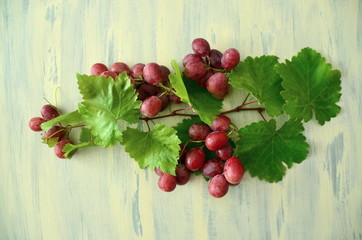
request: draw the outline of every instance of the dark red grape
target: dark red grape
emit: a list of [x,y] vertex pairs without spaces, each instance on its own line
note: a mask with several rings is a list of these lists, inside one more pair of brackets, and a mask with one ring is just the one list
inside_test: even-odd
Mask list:
[[148,63],[143,69],[143,76],[146,82],[155,85],[161,82],[162,82],[163,78],[162,71],[160,67],[157,63]]
[[179,164],[176,168],[176,180],[178,185],[182,185],[186,184],[189,180],[191,176],[191,174],[189,170],[187,169],[185,165],[181,164]]
[[179,96],[173,94],[168,96],[170,101],[171,102],[175,104],[181,104],[182,102]]
[[207,178],[211,178],[218,174],[221,174],[223,171],[223,163],[221,160],[217,159],[211,159],[207,161],[206,161],[201,168],[201,172],[203,176]]
[[59,114],[56,108],[53,106],[49,104],[42,106],[40,113],[41,112],[42,117],[46,120],[50,120],[55,118],[59,116]]
[[131,74],[132,78],[137,79],[139,79],[142,75],[143,77],[143,70],[145,66],[145,64],[141,63],[137,63],[139,64],[135,64],[131,69]]
[[216,156],[222,160],[226,160],[230,158],[231,158],[232,154],[233,154],[233,150],[230,144],[227,144],[227,145],[215,151]]
[[160,65],[161,70],[162,74],[162,78],[163,78],[162,82],[168,82],[169,80],[169,74],[171,73],[169,69],[165,66],[164,65]]
[[206,83],[206,87],[210,93],[216,93],[216,94],[223,91],[226,87],[228,84],[228,80],[226,76],[222,73],[215,73],[208,79]]
[[199,56],[195,54],[189,54],[185,56],[183,60],[183,65],[184,67],[187,63],[192,62],[199,62],[204,63],[204,60]]
[[160,177],[158,183],[159,188],[164,191],[166,192],[170,192],[172,191],[176,188],[177,180],[176,182],[176,177],[167,173],[165,173],[161,176]]
[[97,63],[93,65],[92,66],[90,71],[91,75],[99,75],[97,76],[101,75],[102,72],[107,71],[108,71],[108,69],[104,64],[100,63]]
[[225,178],[224,175],[218,174],[211,179],[208,186],[208,190],[210,194],[211,195],[216,198],[220,198],[226,195],[227,191],[228,193],[229,184]]
[[225,132],[217,131],[213,132],[212,132],[206,137],[205,142],[205,146],[210,150],[215,151],[219,149],[220,149],[228,144],[228,137]]
[[186,153],[185,160],[185,164],[188,169],[192,171],[195,171],[199,169],[203,164],[205,160],[205,153],[203,149],[196,147],[191,149]]
[[113,66],[110,67],[110,71],[112,71],[116,73],[118,75],[123,72],[126,72],[128,76],[129,75],[131,74],[131,71],[128,65],[122,62],[117,62],[111,65]]
[[215,49],[212,49],[209,54],[210,66],[210,67],[218,69],[222,69],[221,60],[223,54],[219,51]]
[[185,145],[181,143],[179,146],[180,146],[179,157],[179,162],[184,163],[184,161],[187,151],[185,148]]
[[66,153],[62,151],[64,150],[63,149],[65,145],[71,143],[68,139],[64,139],[60,140],[56,145],[55,144],[54,151],[57,156],[58,157],[63,159],[65,158],[64,154]]
[[189,136],[194,140],[204,140],[206,137],[211,131],[209,126],[203,123],[194,123],[196,124],[192,124],[189,129]]
[[229,130],[229,126],[231,122],[231,121],[227,116],[223,115],[218,115],[216,119],[215,118],[210,126],[210,128],[214,131],[221,131],[225,132]]
[[58,141],[63,138],[63,137],[65,134],[65,129],[59,126],[55,126],[48,130],[49,131],[44,132],[43,136],[46,138],[58,138]]
[[201,38],[197,38],[193,40],[192,44],[192,48],[195,53],[196,54],[201,57],[203,57],[210,53],[210,46],[208,42],[205,39]]
[[231,70],[235,68],[239,62],[240,60],[240,55],[238,51],[234,48],[229,48],[231,49],[226,50],[222,56],[221,60],[221,64],[223,68],[227,70]]
[[161,111],[164,111],[167,107],[168,106],[170,101],[168,96],[164,94],[165,95],[160,96],[161,94],[158,95],[158,96],[162,102],[162,106]]
[[45,122],[46,122],[46,120],[40,117],[33,117],[35,118],[31,118],[29,122],[29,126],[31,130],[36,131],[40,131],[42,130],[41,128],[41,124]]
[[155,173],[159,176],[162,176],[163,174],[162,170],[158,167],[154,168]]
[[225,162],[224,169],[224,175],[227,181],[232,184],[236,184],[240,182],[244,175],[244,168],[241,162],[238,158],[234,157],[232,157]]
[[139,87],[138,92],[138,100],[140,100],[142,101],[151,96],[155,96],[159,94],[160,88],[157,86],[148,83],[144,83]]
[[206,74],[200,79],[196,80],[199,86],[205,88],[206,88],[206,83],[209,78],[213,75],[214,75],[214,71],[210,69],[208,70],[207,70]]
[[185,65],[185,67],[184,72],[187,77],[193,80],[197,80],[202,78],[206,74],[207,70],[206,65],[203,63],[198,61],[196,62],[190,62]]
[[143,101],[140,109],[142,114],[150,118],[156,116],[160,111],[162,107],[162,101],[156,96],[152,96],[147,98]]
[[100,74],[102,75],[99,76],[102,76],[106,78],[111,77],[114,79],[117,77],[117,73],[116,73],[112,71],[106,71]]

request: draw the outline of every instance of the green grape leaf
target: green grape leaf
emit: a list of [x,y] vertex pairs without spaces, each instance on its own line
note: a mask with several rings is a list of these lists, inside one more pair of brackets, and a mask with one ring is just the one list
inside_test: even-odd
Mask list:
[[93,145],[89,142],[84,142],[76,145],[69,143],[65,145],[62,151],[65,153],[64,156],[69,159],[76,153],[79,148],[83,148],[92,146]]
[[297,56],[293,57],[292,61],[286,60],[286,64],[280,64],[275,67],[277,71],[283,79],[282,86],[286,89],[280,93],[286,101],[286,103],[282,109],[293,118],[307,122],[313,118],[313,112],[320,125],[324,125],[324,123],[337,115],[341,109],[336,103],[340,100],[341,94],[341,74],[339,70],[332,70],[331,64],[326,63],[326,59],[313,49],[309,48],[304,48],[299,52]]
[[73,124],[82,123],[83,121],[81,114],[76,110],[77,111],[69,112],[71,113],[61,115],[51,120],[47,121],[42,124],[41,123],[41,128],[45,131],[47,131],[56,125],[59,125],[59,123],[66,124]]
[[174,89],[176,90],[176,94],[180,97],[182,101],[190,105],[193,109],[199,115],[201,120],[209,125],[210,125],[217,115],[221,114],[222,103],[222,99],[217,99],[212,96],[206,89],[199,86],[196,81],[189,79],[184,75],[182,75],[178,65],[174,59],[171,64],[174,69],[175,73],[170,75],[170,80]]
[[275,70],[274,66],[278,63],[278,57],[274,56],[262,56],[253,58],[249,57],[242,61],[233,69],[229,75],[230,83],[233,87],[244,89],[255,97],[259,102],[259,103],[264,105],[267,113],[271,116],[277,116],[283,113],[282,107],[285,102],[280,93],[283,89],[281,84],[282,80]]
[[77,75],[78,79],[79,90],[83,96],[84,101],[78,105],[79,111],[87,125],[92,129],[91,133],[94,137],[94,143],[99,146],[106,147],[114,145],[122,139],[122,133],[118,125],[118,120],[122,119],[130,123],[138,123],[139,109],[141,102],[137,100],[137,95],[128,78],[126,73],[121,73],[115,80],[98,76]]
[[42,139],[42,143],[46,144],[51,148],[55,146],[58,142],[58,137],[53,138],[49,138],[43,137]]
[[180,139],[177,136],[174,128],[162,124],[158,124],[149,132],[143,132],[133,128],[127,128],[123,133],[123,139],[121,143],[125,146],[125,151],[138,162],[140,168],[150,167],[152,168],[159,167],[164,172],[175,175],[175,168],[177,166],[180,148],[179,144],[181,143]]
[[88,142],[92,142],[92,138],[93,138],[91,133],[91,129],[87,128],[81,128],[81,132],[79,138],[79,142],[81,143]]
[[236,143],[237,147],[236,154],[241,161],[252,176],[256,176],[269,182],[276,182],[281,181],[286,171],[286,167],[291,168],[293,163],[301,163],[306,157],[308,153],[308,145],[305,137],[302,133],[304,130],[302,123],[293,119],[286,121],[283,126],[277,130],[276,127],[276,121],[273,119],[268,122],[261,121],[244,127],[239,130],[241,137]]

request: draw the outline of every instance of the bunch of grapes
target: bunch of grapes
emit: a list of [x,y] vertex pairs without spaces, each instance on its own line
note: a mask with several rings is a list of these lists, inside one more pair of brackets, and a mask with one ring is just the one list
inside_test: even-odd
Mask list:
[[[62,150],[66,144],[71,143],[67,138],[67,129],[64,127],[59,126],[55,126],[50,129],[49,130],[42,133],[43,141],[44,143],[48,143],[49,141],[53,140],[57,141],[54,147],[54,151],[57,157],[61,158],[65,158],[64,154],[65,154]],[[47,121],[55,118],[59,116],[60,115],[56,107],[52,105],[48,104],[42,107],[40,111],[42,116],[43,117],[34,117],[30,119],[29,124],[30,129],[37,132],[42,131],[41,126],[41,124],[46,122]]]
[[240,60],[240,54],[235,48],[231,48],[222,53],[216,49],[211,49],[209,44],[204,38],[198,38],[192,41],[192,48],[194,52],[185,56],[183,60],[184,70],[185,75],[189,78],[196,81],[202,87],[206,88],[216,99],[222,99],[226,97],[230,89],[230,87],[226,73],[236,67]]
[[[158,168],[154,170],[160,177],[158,183],[160,189],[167,192],[173,191],[177,185],[183,185],[187,183],[190,178],[192,172],[200,172],[204,178],[209,180],[208,191],[214,197],[219,198],[224,196],[228,191],[229,185],[238,185],[244,174],[244,168],[240,160],[233,156],[233,149],[229,142],[228,132],[229,132],[231,122],[229,118],[223,115],[219,115],[213,122],[212,125],[209,126],[204,123],[196,123],[190,126],[189,131],[189,135],[192,140],[187,143],[194,142],[201,142],[203,145],[186,150],[186,146],[182,146],[179,160],[179,164],[176,169],[176,176],[164,173]],[[204,148],[215,152],[216,158],[206,160],[206,154]]]

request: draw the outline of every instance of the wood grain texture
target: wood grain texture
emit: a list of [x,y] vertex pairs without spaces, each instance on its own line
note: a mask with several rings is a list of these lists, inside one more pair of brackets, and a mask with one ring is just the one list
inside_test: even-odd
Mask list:
[[[260,0],[197,1],[135,0],[90,1],[0,0],[0,177],[0,239],[226,239],[362,239],[362,152],[361,148],[362,136],[362,2],[358,0]],[[77,89],[75,73],[87,73],[94,62],[112,63],[116,61],[124,61],[131,65],[140,62],[157,62],[170,66],[170,59],[180,60],[191,51],[190,43],[196,37],[205,37],[213,47],[222,50],[232,47],[239,48],[243,57],[274,53],[282,59],[289,58],[303,47],[310,46],[323,54],[332,65],[342,71],[342,98],[340,104],[343,109],[339,116],[320,128],[314,121],[306,124],[306,135],[311,146],[307,160],[289,170],[283,181],[276,184],[265,183],[247,175],[240,186],[231,189],[224,199],[214,199],[208,195],[206,182],[195,176],[187,186],[179,187],[172,193],[163,193],[157,188],[157,176],[150,170],[140,170],[135,162],[126,155],[122,146],[106,149],[94,149],[79,152],[71,161],[58,160],[52,150],[40,143],[39,134],[31,132],[27,125],[30,118],[37,115],[45,97],[54,102],[54,90],[60,85],[59,106],[64,113],[75,109],[80,98]],[[257,114],[232,115],[233,120],[241,126],[258,119]],[[235,106],[241,98],[235,92],[224,108]]]

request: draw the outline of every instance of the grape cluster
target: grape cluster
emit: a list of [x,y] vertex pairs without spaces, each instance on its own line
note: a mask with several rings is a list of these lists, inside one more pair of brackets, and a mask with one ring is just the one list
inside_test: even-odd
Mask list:
[[[48,143],[51,139],[56,140],[56,144],[54,147],[54,151],[57,157],[61,158],[65,158],[64,154],[65,154],[62,150],[66,144],[71,143],[66,137],[67,129],[63,127],[59,126],[55,126],[53,127],[47,131],[43,132],[43,139],[44,143]],[[56,107],[52,105],[48,104],[42,107],[40,112],[41,112],[42,117],[34,117],[30,119],[29,124],[30,129],[37,132],[42,131],[41,126],[41,124],[46,122],[47,121],[55,118],[59,116],[60,115]]]
[[[191,139],[186,145],[182,145],[179,160],[179,164],[176,169],[176,176],[164,173],[158,168],[155,169],[156,174],[160,176],[158,183],[160,189],[167,192],[173,191],[177,185],[183,185],[187,183],[190,178],[192,172],[199,172],[204,178],[209,180],[208,191],[214,197],[219,198],[224,196],[228,191],[229,185],[238,185],[244,174],[244,168],[240,160],[233,156],[233,149],[229,142],[228,131],[229,133],[231,122],[229,118],[224,115],[220,115],[213,121],[212,125],[209,126],[204,123],[196,123],[191,125],[188,132]],[[206,151],[213,151],[217,157],[206,160]],[[187,144],[192,142],[203,143],[203,145],[187,149]]]
[[91,75],[97,75],[107,77],[111,77],[114,79],[123,72],[126,72],[138,94],[138,100],[142,100],[142,104],[140,110],[142,114],[149,118],[156,116],[160,112],[166,109],[170,102],[178,104],[182,102],[179,97],[173,93],[172,89],[168,88],[170,71],[166,66],[155,63],[150,63],[146,64],[140,63],[135,64],[131,69],[128,65],[122,62],[115,62],[108,70],[107,66],[101,63],[97,63],[92,66],[90,71]]
[[226,97],[230,89],[230,87],[226,73],[236,67],[240,60],[240,54],[235,48],[231,48],[222,53],[216,49],[211,49],[209,44],[204,38],[198,38],[192,41],[192,45],[193,53],[186,55],[183,60],[184,72],[187,77],[196,81],[201,87],[206,88],[216,99],[222,99]]

